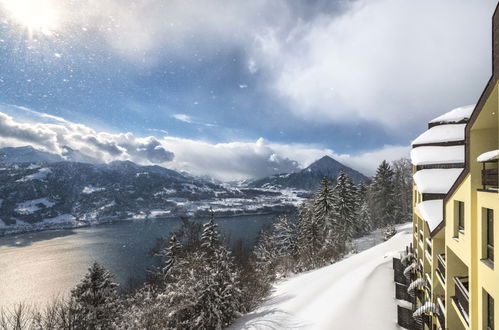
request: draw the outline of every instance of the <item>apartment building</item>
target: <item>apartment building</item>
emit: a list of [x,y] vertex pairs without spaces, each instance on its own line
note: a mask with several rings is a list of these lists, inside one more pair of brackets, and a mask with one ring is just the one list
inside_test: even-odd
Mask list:
[[413,198],[413,241],[405,257],[395,263],[397,288],[397,298],[407,303],[399,305],[399,325],[415,329],[448,329],[452,330],[471,329],[495,329],[499,315],[499,267],[494,267],[495,242],[499,240],[499,225],[494,224],[499,220],[499,93],[498,88],[499,66],[499,14],[497,8],[492,20],[493,41],[492,54],[492,75],[476,105],[454,109],[431,121],[427,130],[413,141],[411,155],[414,183]]

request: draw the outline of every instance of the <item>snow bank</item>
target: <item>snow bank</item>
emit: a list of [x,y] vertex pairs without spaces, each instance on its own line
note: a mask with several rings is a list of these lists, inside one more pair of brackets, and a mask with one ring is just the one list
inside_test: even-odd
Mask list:
[[465,159],[465,150],[463,145],[458,146],[449,146],[445,147],[439,146],[434,146],[418,147],[411,150],[411,161],[414,166],[422,165],[441,164],[447,164],[464,163]]
[[458,168],[456,169],[427,169],[421,170],[415,173],[413,177],[415,183],[420,193],[446,194],[450,189],[459,176],[464,169]]
[[75,219],[75,217],[70,214],[63,214],[52,218],[48,218],[44,219],[42,224],[51,223],[51,224],[62,223],[70,223],[74,221]]
[[484,162],[488,161],[495,160],[499,159],[499,150],[491,150],[493,151],[489,151],[482,154],[477,157],[477,162]]
[[269,300],[256,310],[240,318],[228,329],[359,329],[382,330],[401,329],[396,323],[397,300],[395,299],[392,264],[392,256],[397,256],[411,240],[411,224],[407,224],[402,231],[388,241],[332,265],[287,279],[276,284]]
[[91,186],[86,186],[82,191],[83,194],[89,194],[100,191],[105,190],[105,188],[101,188],[92,186],[90,185]]
[[470,105],[456,108],[438,117],[437,117],[430,121],[430,123],[452,123],[459,122],[466,119],[469,119],[476,105],[474,104]]
[[51,169],[49,168],[42,168],[37,172],[35,173],[24,177],[16,181],[21,182],[23,182],[33,180],[44,180],[47,176],[48,174],[52,173]]
[[466,124],[451,124],[447,125],[442,125],[433,127],[424,132],[415,139],[412,143],[412,145],[432,143],[450,142],[457,141],[463,141],[465,138],[465,128]]
[[424,201],[416,205],[418,211],[421,216],[428,224],[430,231],[433,231],[440,223],[443,219],[443,200],[431,200],[427,201]]
[[56,204],[48,200],[48,198],[41,198],[39,199],[31,200],[16,204],[15,212],[19,214],[31,214],[43,208],[43,207],[48,208],[49,208]]

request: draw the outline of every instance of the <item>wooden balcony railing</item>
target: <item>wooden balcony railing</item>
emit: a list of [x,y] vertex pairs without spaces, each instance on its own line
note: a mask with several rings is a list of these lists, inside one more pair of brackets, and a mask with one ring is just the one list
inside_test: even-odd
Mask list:
[[439,254],[437,257],[437,269],[436,269],[439,276],[440,276],[444,283],[445,283],[446,278],[445,277],[446,270],[445,259],[445,254]]
[[482,181],[483,189],[487,189],[487,187],[492,187],[497,188],[499,185],[498,178],[499,180],[499,169],[497,168],[492,168],[486,169],[485,167],[485,163],[483,163],[482,176]]
[[455,295],[453,298],[460,311],[467,322],[469,322],[469,280],[468,276],[458,276],[454,277],[455,289]]

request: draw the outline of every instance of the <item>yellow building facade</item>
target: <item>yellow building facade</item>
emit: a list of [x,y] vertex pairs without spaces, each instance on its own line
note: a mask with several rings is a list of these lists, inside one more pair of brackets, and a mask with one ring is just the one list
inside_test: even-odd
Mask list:
[[471,329],[489,330],[499,328],[499,265],[495,266],[496,245],[499,240],[499,166],[499,16],[497,8],[492,20],[493,34],[492,75],[476,105],[458,108],[432,120],[425,131],[412,144],[411,158],[413,165],[414,188],[413,193],[413,242],[402,262],[403,273],[407,280],[402,279],[396,280],[398,288],[406,288],[409,295],[405,296],[397,290],[397,297],[411,303],[410,313],[414,319],[402,321],[399,305],[399,324],[415,329],[448,329],[452,330]]

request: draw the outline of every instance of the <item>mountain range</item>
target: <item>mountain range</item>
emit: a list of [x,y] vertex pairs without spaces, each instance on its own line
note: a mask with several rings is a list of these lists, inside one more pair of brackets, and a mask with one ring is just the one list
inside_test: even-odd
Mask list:
[[342,164],[329,156],[324,156],[299,172],[276,175],[252,181],[248,185],[252,187],[279,189],[290,188],[314,191],[318,188],[323,178],[326,177],[333,181],[336,179],[341,171],[345,172],[356,184],[367,180],[368,178],[359,172],[347,166]]
[[297,207],[306,196],[317,187],[324,176],[334,180],[340,171],[344,171],[358,183],[367,177],[327,156],[320,159],[301,171],[252,181],[237,185],[224,184],[208,177],[196,177],[159,166],[142,166],[129,161],[116,161],[105,164],[94,164],[67,160],[60,156],[37,150],[31,147],[0,148],[0,230],[13,226],[25,226],[41,225],[52,228],[67,223],[78,225],[101,221],[105,219],[142,219],[151,217],[196,216],[207,215],[211,207],[218,215],[231,215],[279,212],[288,211]]

